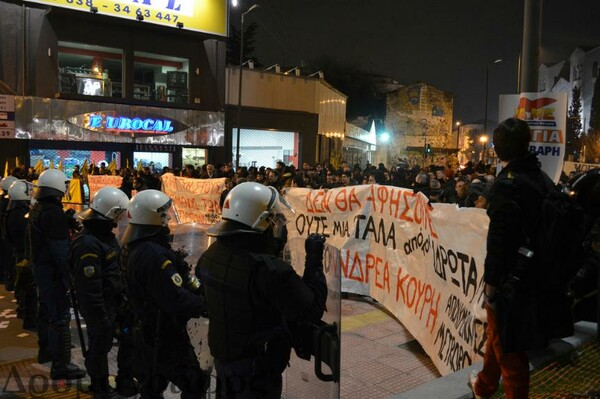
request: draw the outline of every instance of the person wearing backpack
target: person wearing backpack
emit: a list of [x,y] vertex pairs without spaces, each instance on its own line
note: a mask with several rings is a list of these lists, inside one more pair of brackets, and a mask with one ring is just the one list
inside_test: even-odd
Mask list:
[[490,191],[488,213],[490,220],[487,241],[487,252],[484,267],[485,295],[485,306],[487,314],[487,341],[482,370],[476,375],[471,376],[470,383],[476,398],[491,397],[498,388],[501,376],[503,381],[506,397],[510,399],[528,398],[529,389],[529,363],[526,350],[546,348],[549,339],[572,335],[573,324],[566,292],[566,280],[562,281],[564,293],[557,287],[558,264],[545,257],[550,247],[540,247],[538,237],[546,237],[547,232],[536,230],[544,226],[548,206],[565,200],[551,180],[541,169],[536,155],[529,153],[530,129],[525,121],[510,117],[501,123],[493,133],[494,148],[503,166]]

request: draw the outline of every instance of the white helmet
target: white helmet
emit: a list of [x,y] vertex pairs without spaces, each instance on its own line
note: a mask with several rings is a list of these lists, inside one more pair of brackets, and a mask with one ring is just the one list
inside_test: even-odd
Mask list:
[[116,187],[107,186],[98,190],[94,196],[89,208],[78,215],[83,220],[97,219],[115,221],[120,217],[127,208],[129,203],[129,199],[125,193]]
[[34,198],[37,199],[48,197],[63,197],[69,186],[69,180],[65,174],[61,171],[56,169],[48,169],[41,173],[38,179],[36,187],[34,191]]
[[167,227],[170,219],[169,215],[169,211],[173,202],[167,195],[160,191],[152,189],[148,189],[137,193],[130,201],[128,207],[128,215],[129,223],[122,237],[122,243],[127,244],[136,240],[156,235],[163,227]]
[[11,201],[30,201],[31,197],[31,192],[33,188],[33,184],[25,180],[15,180],[11,185],[8,190],[8,196]]
[[18,180],[16,177],[12,176],[8,176],[2,179],[1,180],[1,187],[4,192],[8,192],[9,189],[12,184]]
[[225,236],[243,232],[248,232],[259,233],[263,232],[272,224],[274,216],[286,209],[291,210],[290,205],[282,198],[274,187],[264,185],[254,182],[245,182],[234,187],[227,196],[224,202],[222,212],[222,221],[207,230],[207,234],[213,236]]
[[33,188],[33,184],[24,180],[17,180],[9,187],[7,196],[10,200],[8,204],[7,211],[14,208],[20,203],[25,203],[29,204],[31,199],[31,193]]

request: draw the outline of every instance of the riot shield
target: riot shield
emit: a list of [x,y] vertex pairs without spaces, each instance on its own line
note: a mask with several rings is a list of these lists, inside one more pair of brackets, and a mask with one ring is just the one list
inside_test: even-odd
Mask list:
[[340,329],[341,323],[341,271],[340,250],[326,243],[324,253],[324,271],[326,276],[328,291],[326,310],[320,324],[315,326],[309,333],[314,345],[311,349],[312,355],[308,361],[305,356],[300,357],[293,349],[289,367],[286,370],[284,376],[283,398],[290,399],[310,398],[315,399],[332,399],[340,397],[340,339],[341,333]]
[[[205,234],[210,225],[191,223],[186,224],[171,225],[170,230],[173,235],[172,248],[175,250],[181,250],[187,253],[186,261],[191,266],[193,271],[199,258],[215,239]],[[188,332],[201,368],[204,372],[210,375],[212,373],[213,361],[208,345],[208,319],[201,317],[188,320],[187,328]]]

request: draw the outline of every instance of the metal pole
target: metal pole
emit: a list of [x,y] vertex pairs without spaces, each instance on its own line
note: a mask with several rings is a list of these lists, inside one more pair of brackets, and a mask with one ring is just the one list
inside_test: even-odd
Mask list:
[[522,69],[520,79],[520,92],[537,92],[539,57],[541,41],[542,13],[542,0],[525,0],[524,5],[524,19],[522,49]]
[[239,170],[240,152],[240,127],[241,119],[242,97],[242,76],[243,66],[244,40],[244,19],[245,13],[241,13],[241,23],[240,46],[239,69],[238,103],[237,116],[237,127],[236,150],[236,172],[240,171]]
[[457,125],[457,149],[459,153],[460,151],[460,126],[462,125],[458,124]]
[[240,133],[241,119],[242,97],[242,75],[243,69],[244,47],[244,19],[245,15],[260,7],[258,4],[254,4],[245,12],[241,14],[241,22],[240,45],[239,68],[239,76],[238,99],[237,122],[236,156],[236,173],[239,169],[240,153],[239,154],[240,146]]
[[483,135],[487,134],[487,129],[488,109],[488,100],[489,80],[489,65],[490,64],[486,65],[486,74],[485,95],[485,103],[484,120]]

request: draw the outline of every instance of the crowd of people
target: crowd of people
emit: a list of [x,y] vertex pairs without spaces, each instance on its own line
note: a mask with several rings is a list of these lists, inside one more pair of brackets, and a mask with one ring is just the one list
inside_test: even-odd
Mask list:
[[[216,238],[216,242],[199,261],[195,271],[185,260],[187,254],[172,248],[169,224],[172,201],[164,192],[151,188],[140,190],[131,200],[120,188],[105,186],[96,192],[88,208],[74,217],[72,210],[64,211],[62,200],[70,184],[66,175],[58,169],[47,169],[37,177],[35,186],[26,180],[11,176],[2,179],[2,250],[0,254],[3,282],[9,291],[13,291],[18,305],[17,314],[23,321],[23,328],[38,333],[38,364],[50,363],[50,377],[54,380],[74,380],[90,376],[90,391],[95,399],[116,399],[141,394],[141,398],[161,398],[169,382],[175,384],[186,398],[205,398],[210,382],[210,371],[201,368],[186,328],[188,320],[202,316],[210,317],[209,344],[217,372],[217,389],[221,398],[254,397],[281,397],[283,373],[289,359],[291,342],[287,341],[287,323],[318,323],[324,311],[327,289],[323,268],[324,237],[313,235],[306,240],[306,271],[300,277],[290,265],[277,258],[281,243],[274,237],[272,221],[282,201],[276,189],[256,183],[240,185],[230,191],[231,202],[239,206],[223,213],[225,219],[207,232]],[[71,361],[71,306],[74,311],[85,362],[85,370]],[[118,339],[116,387],[110,386],[108,354]],[[119,242],[113,233],[118,221],[127,212],[128,224]]]
[[[487,339],[483,368],[470,382],[476,398],[492,396],[502,376],[507,398],[527,398],[529,390],[529,365],[526,350],[544,348],[550,339],[572,334],[573,314],[569,304],[598,288],[594,282],[600,278],[600,171],[590,171],[569,186],[585,213],[585,240],[581,242],[581,269],[567,281],[548,285],[552,277],[539,272],[542,248],[536,248],[530,236],[540,218],[542,202],[559,189],[543,172],[536,156],[528,152],[530,132],[526,122],[509,118],[494,131],[494,144],[503,167],[500,173],[482,163],[453,168],[442,161],[424,168],[403,161],[387,169],[384,165],[313,164],[303,163],[301,169],[279,162],[273,167],[243,167],[236,171],[228,164],[176,169],[108,170],[103,166],[72,174],[83,182],[88,174],[118,174],[123,177],[121,187],[102,187],[76,221],[71,211],[64,212],[62,201],[70,180],[61,170],[49,169],[39,175],[16,167],[11,176],[3,178],[0,215],[2,280],[15,294],[24,328],[38,333],[38,363],[50,362],[52,379],[81,379],[88,373],[95,399],[128,397],[140,392],[143,398],[159,398],[170,381],[182,389],[182,397],[203,398],[211,377],[201,369],[186,329],[187,320],[202,316],[210,318],[208,342],[217,372],[217,389],[221,398],[279,397],[282,389],[282,373],[288,364],[292,341],[289,326],[320,322],[328,292],[323,271],[324,237],[312,235],[306,239],[306,263],[303,277],[278,258],[283,245],[275,216],[286,204],[284,194],[291,187],[326,189],[364,184],[379,184],[408,188],[426,195],[431,203],[449,203],[486,209],[490,219],[484,272]],[[201,257],[195,269],[185,261],[186,254],[171,248],[169,217],[172,200],[161,190],[160,173],[201,179],[226,178],[221,203],[227,198],[231,205],[223,209],[222,220],[206,232],[217,240]],[[71,362],[70,307],[84,318],[87,329],[87,349],[81,330],[81,337],[86,371]],[[119,340],[116,391],[109,383],[108,354],[115,338]],[[128,225],[119,242],[112,231],[123,214],[128,213]],[[548,309],[550,298],[556,305]]]

